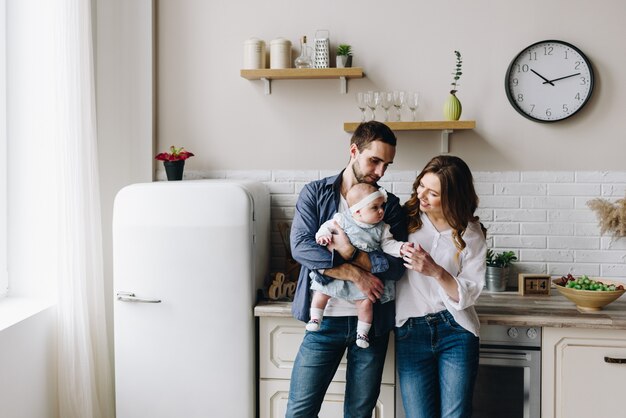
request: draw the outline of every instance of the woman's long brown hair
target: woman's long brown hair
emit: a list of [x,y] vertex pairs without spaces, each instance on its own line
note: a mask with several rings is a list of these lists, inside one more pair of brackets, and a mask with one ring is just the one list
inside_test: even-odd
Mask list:
[[[416,179],[413,185],[413,190],[410,198],[404,205],[407,214],[408,232],[414,232],[422,227],[421,214],[417,190],[423,176],[427,173],[432,173],[440,179],[441,191],[440,195],[443,214],[447,222],[451,226],[454,243],[459,253],[467,246],[462,237],[469,223],[473,221],[479,222],[479,217],[474,214],[478,206],[479,200],[473,184],[473,177],[469,168],[465,162],[457,156],[441,155],[433,158],[428,162]],[[481,231],[486,237],[486,230],[481,222]]]

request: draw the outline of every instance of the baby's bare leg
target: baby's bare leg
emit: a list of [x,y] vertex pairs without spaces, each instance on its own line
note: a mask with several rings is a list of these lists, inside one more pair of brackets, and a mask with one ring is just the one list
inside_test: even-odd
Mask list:
[[314,294],[311,303],[311,307],[314,308],[320,309],[324,310],[326,306],[331,297],[319,291],[314,291]]
[[373,306],[372,301],[366,298],[362,300],[357,300],[355,303],[357,310],[357,314],[359,321],[371,324],[373,320]]

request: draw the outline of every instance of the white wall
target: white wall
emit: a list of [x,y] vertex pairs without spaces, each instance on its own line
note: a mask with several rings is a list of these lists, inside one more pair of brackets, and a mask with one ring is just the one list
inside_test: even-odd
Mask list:
[[[346,163],[349,134],[342,131],[343,121],[356,121],[359,117],[354,98],[355,91],[403,89],[419,89],[422,94],[421,119],[442,120],[441,108],[449,90],[456,48],[464,57],[463,74],[458,95],[463,104],[463,119],[476,119],[476,130],[451,135],[451,152],[464,158],[473,170],[623,170],[626,151],[625,131],[621,127],[626,79],[621,76],[626,65],[622,39],[626,36],[623,20],[626,4],[620,0],[607,0],[594,5],[584,0],[532,0],[515,4],[506,1],[398,0],[391,2],[376,0],[320,0],[312,3],[278,0],[254,2],[240,0],[224,1],[158,1],[158,147],[160,151],[173,144],[185,146],[197,155],[187,162],[190,169],[336,169]],[[593,62],[597,81],[592,101],[574,118],[555,124],[540,124],[527,120],[513,110],[504,93],[504,75],[511,60],[528,45],[544,39],[560,39],[580,47]],[[331,44],[348,43],[354,45],[354,65],[364,67],[366,78],[348,81],[349,95],[340,95],[338,80],[273,81],[271,96],[264,96],[262,82],[240,78],[244,40],[254,35],[268,42],[277,37],[289,38],[296,45],[301,34],[313,39],[316,29],[329,29]],[[439,153],[438,133],[400,132],[395,169],[420,169],[431,156]]]
[[115,196],[120,189],[129,184],[152,181],[153,153],[153,41],[152,0],[131,1],[121,0],[93,0],[96,17],[96,82],[99,162],[100,174],[106,302],[108,332],[111,356],[113,356],[113,316],[112,229],[113,205]]

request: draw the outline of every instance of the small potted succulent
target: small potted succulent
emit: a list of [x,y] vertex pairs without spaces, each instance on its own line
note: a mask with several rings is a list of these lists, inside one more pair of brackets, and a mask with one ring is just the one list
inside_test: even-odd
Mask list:
[[505,291],[508,280],[510,265],[517,260],[516,254],[512,251],[505,251],[500,253],[496,253],[492,250],[488,248],[486,255],[486,263],[487,267],[485,279],[486,279],[486,288],[490,291]]
[[185,150],[184,147],[177,148],[174,146],[170,146],[170,152],[166,152],[160,153],[155,156],[155,160],[163,161],[168,181],[182,180],[185,160],[195,155],[194,154]]
[[352,52],[351,45],[347,44],[340,44],[337,46],[336,57],[336,64],[337,68],[348,68],[352,66]]
[[456,61],[455,68],[452,74],[453,76],[452,89],[449,96],[444,105],[444,117],[448,120],[459,120],[462,112],[462,107],[460,102],[456,95],[459,86],[458,81],[462,73],[462,59],[460,51],[454,51],[456,57]]

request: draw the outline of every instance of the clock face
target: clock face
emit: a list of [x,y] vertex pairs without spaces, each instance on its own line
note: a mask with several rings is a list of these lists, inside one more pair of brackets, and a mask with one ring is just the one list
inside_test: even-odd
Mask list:
[[570,117],[582,109],[591,96],[594,84],[593,70],[590,61],[577,47],[562,41],[549,40],[536,43],[526,48],[513,59],[507,71],[505,81],[505,87],[508,99],[514,108],[525,117],[534,121],[543,122],[556,122]]

